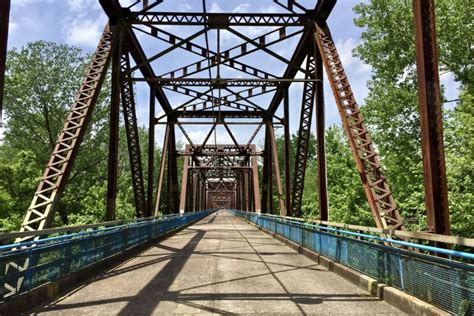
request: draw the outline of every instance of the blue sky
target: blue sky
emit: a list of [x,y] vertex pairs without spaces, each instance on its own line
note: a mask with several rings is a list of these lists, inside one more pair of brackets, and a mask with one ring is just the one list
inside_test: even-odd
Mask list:
[[[43,40],[65,43],[79,47],[88,52],[93,52],[107,20],[97,0],[12,0],[12,7],[10,22],[9,48],[20,47],[30,41]],[[359,43],[362,30],[353,25],[354,14],[351,8],[360,0],[339,0],[328,21],[331,31],[357,100],[362,105],[368,92],[366,85],[371,76],[371,67],[352,55],[352,49]],[[207,0],[207,11],[212,12],[284,12],[270,0],[254,1],[246,0]],[[161,74],[178,66],[199,60],[179,49],[175,54],[167,56],[153,64],[156,73]],[[285,65],[264,53],[240,59],[240,60],[278,74],[282,73]],[[167,0],[156,9],[166,11],[184,11],[193,12],[202,10],[202,0]],[[293,133],[297,130],[301,103],[301,84],[295,84],[290,93],[290,128]],[[148,120],[148,90],[145,84],[139,83],[136,88],[139,125],[146,125]],[[326,125],[340,124],[340,120],[329,85],[325,82]],[[137,34],[141,40],[148,57],[168,46],[141,33]],[[457,98],[458,86],[453,80],[452,74],[443,74],[441,78],[446,90],[446,98],[451,99]],[[186,129],[195,143],[201,142],[208,130],[207,126],[192,126],[186,125]],[[298,38],[295,38],[279,45],[275,45],[275,50],[285,58],[290,58]],[[236,136],[239,142],[246,142],[254,130],[248,127],[237,127]],[[236,45],[240,42],[235,36],[222,32],[222,44],[224,48]],[[165,29],[182,37],[196,30],[196,28],[170,27]],[[249,36],[256,36],[260,32],[253,27],[243,27],[238,30]],[[228,136],[222,128],[217,131],[217,142],[231,142]],[[178,105],[186,99],[176,94],[168,94],[172,105]],[[161,145],[164,132],[162,125],[158,125],[156,134],[157,146]],[[268,107],[269,97],[257,97],[254,101],[263,107]],[[209,35],[211,49],[215,49],[215,34],[211,33]],[[310,1],[298,1],[307,7],[314,7],[316,0]],[[177,132],[177,139],[186,142],[181,132]],[[204,35],[195,42],[204,45]],[[121,0],[123,6],[135,1]],[[261,142],[262,132],[257,138],[257,143]],[[236,77],[235,73],[229,72],[228,76]],[[197,77],[204,77],[208,73],[203,73]],[[282,115],[280,110],[277,114]],[[277,134],[282,132],[278,129]],[[158,109],[156,114],[160,114]]]

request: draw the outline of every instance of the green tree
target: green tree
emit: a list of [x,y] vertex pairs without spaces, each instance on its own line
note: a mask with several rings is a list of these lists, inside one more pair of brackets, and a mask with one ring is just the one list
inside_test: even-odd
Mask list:
[[[52,151],[69,109],[80,86],[84,72],[90,60],[90,56],[85,55],[79,48],[49,42],[39,41],[30,43],[19,50],[14,49],[8,53],[5,101],[6,121],[4,141],[0,146],[0,230],[17,230],[28,207]],[[60,200],[54,226],[91,223],[104,220],[106,203],[108,142],[108,120],[110,81],[107,76],[72,171],[65,191]],[[132,218],[135,214],[125,131],[121,126],[119,148],[119,169],[117,207],[117,218]],[[139,128],[142,151],[146,152],[148,144],[148,136],[145,128]],[[143,169],[146,173],[146,156],[143,155]],[[155,156],[159,159],[160,151]]]
[[[354,8],[356,15],[355,24],[364,29],[361,43],[354,51],[356,55],[373,67],[373,75],[369,85],[369,94],[362,109],[380,155],[385,172],[408,228],[416,230],[426,228],[420,136],[420,121],[418,107],[413,15],[411,0],[372,0],[358,4]],[[474,29],[472,21],[474,1],[452,0],[436,0],[437,30],[441,73],[451,72],[464,90],[464,100],[469,100],[472,95],[473,70],[472,65],[474,54],[472,48]],[[458,169],[457,162],[461,163],[460,153],[465,153],[462,158],[472,162],[473,156],[466,153],[472,153],[472,143],[464,142],[456,146],[451,146],[447,140],[446,155],[448,166],[449,198],[454,232],[463,235],[472,234],[472,230],[458,228],[458,219],[472,216],[472,208],[461,203],[470,196],[460,187],[472,181],[472,174]],[[453,139],[469,132],[449,122],[461,120],[459,116],[466,122],[471,122],[472,112],[465,103],[462,110],[446,111],[445,134]],[[464,174],[464,181],[458,181],[455,175]]]

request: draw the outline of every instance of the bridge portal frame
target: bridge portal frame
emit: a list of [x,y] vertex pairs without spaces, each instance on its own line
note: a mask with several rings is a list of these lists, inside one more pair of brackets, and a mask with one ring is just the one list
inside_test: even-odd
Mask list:
[[[186,194],[179,199],[177,164],[179,155],[176,146],[175,125],[186,135],[183,118],[213,117],[212,126],[202,146],[193,152],[187,162],[197,163],[198,157],[218,125],[224,126],[235,145],[239,146],[230,128],[230,118],[248,119],[259,118],[256,131],[246,146],[247,151],[261,127],[265,126],[265,147],[262,154],[263,160],[262,194],[260,201],[257,154],[246,155],[245,163],[251,160],[253,180],[253,210],[274,213],[273,186],[276,182],[279,214],[299,215],[309,145],[308,141],[314,106],[316,115],[320,220],[327,220],[328,212],[324,140],[324,109],[322,69],[324,65],[363,186],[377,227],[384,229],[403,229],[403,222],[356,102],[326,21],[337,0],[319,0],[314,9],[306,9],[295,1],[274,1],[291,13],[281,14],[262,14],[204,13],[151,12],[164,1],[144,2],[143,10],[136,11],[121,7],[118,0],[99,0],[109,19],[75,102],[71,108],[56,146],[21,227],[21,231],[37,231],[50,227],[56,205],[65,187],[109,65],[112,60],[111,119],[109,149],[108,192],[106,218],[112,221],[115,217],[116,183],[117,179],[118,105],[121,100],[126,130],[137,218],[158,213],[165,172],[168,196],[167,211],[174,213],[180,209],[178,201],[186,205]],[[436,113],[440,111],[439,98],[425,99],[427,95],[440,96],[436,67],[437,57],[435,44],[433,0],[420,0],[420,6],[414,5],[420,90],[420,107],[423,119],[422,136],[428,221],[433,232],[449,233],[449,216],[441,125]],[[150,89],[149,143],[147,176],[145,183],[138,133],[133,81],[145,80]],[[290,189],[289,106],[288,89],[291,83],[302,82],[304,89],[297,150],[298,158],[295,162],[293,187]],[[202,60],[157,76],[150,63],[178,48],[202,56]],[[210,30],[226,29],[244,42],[231,49],[221,50],[219,43],[216,52],[193,41]],[[264,52],[287,65],[283,77],[279,77],[237,60],[255,51]],[[162,124],[162,118],[167,118],[164,153],[161,161],[156,199],[153,195],[154,167],[153,161],[155,125]],[[137,30],[168,43],[170,47],[148,58],[136,34]],[[275,125],[284,125],[285,193],[280,179],[274,131]],[[273,52],[270,46],[295,36],[301,36],[291,59],[286,59]],[[163,24],[203,26],[201,30],[183,39],[159,28]],[[205,181],[194,174],[191,181],[197,190],[190,200],[199,208],[206,204]],[[253,39],[232,27],[249,25],[258,26],[276,26],[275,30]],[[254,77],[250,79],[222,78],[219,71],[221,64]],[[172,91],[192,98],[177,107],[172,107],[164,91]],[[1,17],[2,48],[6,47],[9,11],[8,4]],[[255,96],[270,93],[274,93],[269,106],[265,108],[250,99]],[[217,76],[213,78],[186,78],[191,75],[211,68],[217,68]],[[0,67],[2,80],[5,72],[4,65],[6,53],[0,51]],[[165,113],[161,118],[155,117],[156,100]],[[430,14],[427,18],[420,14],[421,6],[430,8]],[[283,102],[285,118],[280,118],[275,114]],[[207,111],[225,105],[234,111]],[[211,92],[215,89],[231,92],[217,97]],[[247,191],[247,180],[242,180],[240,192]],[[130,74],[138,70],[144,78],[135,78]],[[209,87],[204,93],[189,87]],[[441,207],[433,209],[433,200],[441,202]],[[230,89],[237,86],[247,88],[238,92]],[[22,265],[10,265],[6,268],[23,269]],[[290,32],[290,27],[303,27],[300,31]],[[304,74],[304,80],[295,78],[299,71]],[[278,40],[269,40],[273,34],[278,34]],[[188,180],[182,187],[186,192],[189,187]],[[40,238],[28,235],[25,240]],[[249,205],[247,201],[239,201],[240,205]],[[4,85],[0,81],[0,94]],[[436,109],[430,113],[429,105]],[[9,288],[14,293],[16,285]],[[249,177],[240,175],[240,180]]]

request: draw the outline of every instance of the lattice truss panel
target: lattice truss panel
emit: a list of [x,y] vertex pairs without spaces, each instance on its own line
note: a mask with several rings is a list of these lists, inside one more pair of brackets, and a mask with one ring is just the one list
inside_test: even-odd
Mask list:
[[[81,140],[85,132],[106,73],[103,69],[106,69],[110,60],[113,35],[109,27],[106,27],[90,65],[88,68],[80,89],[66,119],[65,124],[60,134],[52,155],[23,222],[21,227],[21,231],[34,231],[46,228],[51,220],[50,214],[54,208],[65,182],[71,170]],[[17,240],[19,242],[29,239],[28,237]]]
[[[137,4],[128,9],[122,8],[117,0],[98,0],[106,13],[123,31],[123,51],[120,61],[120,93],[127,138],[137,216],[142,216],[150,199],[146,198],[144,181],[139,141],[136,108],[133,85],[141,81],[154,89],[163,113],[150,119],[151,125],[167,124],[168,165],[161,162],[160,181],[165,178],[164,173],[172,170],[169,183],[176,187],[178,182],[174,174],[179,150],[176,146],[175,126],[190,145],[190,161],[198,165],[204,146],[215,144],[218,133],[225,133],[231,145],[239,149],[239,155],[248,152],[249,146],[255,142],[271,144],[275,133],[265,133],[266,127],[277,128],[289,121],[280,117],[284,91],[297,84],[304,86],[301,101],[290,102],[292,108],[300,107],[299,132],[296,160],[292,164],[295,169],[292,189],[287,186],[286,191],[292,193],[291,210],[298,215],[301,205],[315,97],[315,42],[321,53],[354,156],[377,226],[387,228],[402,228],[402,221],[360,113],[325,21],[335,4],[333,0],[315,1],[314,8],[309,9],[294,1],[274,1],[274,6],[280,9],[279,13],[249,13],[241,14],[231,12],[207,13],[205,6],[202,12],[193,13],[165,12],[160,6],[171,6],[171,2],[155,1],[146,8],[139,9]],[[36,231],[48,227],[52,219],[54,207],[65,184],[105,75],[112,45],[112,33],[108,27],[102,37],[75,103],[72,107],[53,154],[22,225],[22,231]],[[209,125],[203,141],[199,139],[200,146],[195,146],[187,125]],[[244,167],[257,156],[266,156],[270,166],[278,166],[277,156],[270,152],[272,146],[268,146],[267,153],[247,155],[239,164]],[[211,157],[201,162],[210,167],[218,163],[231,163],[220,158]],[[221,45],[223,33],[234,40]],[[231,124],[255,125],[251,128],[236,128]],[[263,63],[269,60],[279,66],[264,67]],[[255,29],[259,32],[245,32],[245,27]],[[175,60],[176,64],[168,65],[165,60]],[[280,198],[283,188],[277,183]],[[251,137],[243,139],[242,130]],[[149,41],[154,45],[143,48]],[[262,133],[267,139],[262,142]],[[182,27],[189,28],[181,33]],[[203,198],[197,195],[194,200]]]
[[120,67],[121,75],[121,99],[128,146],[129,158],[131,167],[132,183],[136,213],[137,217],[140,217],[143,213],[145,209],[145,193],[140,146],[139,141],[135,99],[133,87],[133,82],[129,80],[131,75],[127,74],[130,68],[130,58],[128,52],[125,50],[121,56],[121,63]]
[[[311,125],[312,121],[315,97],[315,82],[305,82],[303,89],[302,106],[300,118],[300,123],[298,131],[298,140],[295,160],[295,169],[293,187],[292,206],[293,214],[298,216],[300,213],[303,195],[305,174],[308,156],[311,131]],[[306,79],[313,77],[314,79],[315,65],[315,61],[314,54],[309,54],[307,57],[306,70]]]
[[[114,35],[111,29],[108,25],[103,33],[96,51],[88,68],[78,94],[70,110],[51,157],[21,227],[20,231],[36,231],[48,228],[53,218],[53,211],[70,172],[82,138],[86,130],[87,124],[90,119],[104,79],[109,61],[110,61]],[[6,274],[20,273],[26,270],[30,263],[30,259],[26,258],[16,262],[10,262],[5,266]],[[24,284],[24,276],[20,276],[14,284],[4,283],[4,298],[16,294]],[[33,236],[17,238],[16,243],[40,238]]]
[[372,212],[378,227],[398,229],[402,228],[402,220],[388,184],[384,175],[382,169],[379,159],[372,142],[355,99],[344,69],[328,28],[326,27],[321,28],[316,25],[315,40],[316,40],[328,74],[337,105],[352,151]]

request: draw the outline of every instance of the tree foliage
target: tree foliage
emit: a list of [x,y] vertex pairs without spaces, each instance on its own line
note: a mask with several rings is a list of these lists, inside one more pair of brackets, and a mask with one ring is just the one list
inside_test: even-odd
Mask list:
[[[369,93],[362,110],[398,206],[408,228],[414,230],[422,230],[426,228],[417,88],[412,0],[372,0],[362,2],[354,7],[356,15],[355,24],[363,29],[360,45],[353,52],[373,69],[372,78],[368,83]],[[8,56],[5,101],[7,121],[3,142],[0,146],[0,229],[9,230],[18,229],[51,152],[68,110],[81,83],[80,79],[90,58],[77,48],[48,42],[39,41],[11,51]],[[459,101],[452,107],[444,109],[444,124],[448,185],[452,228],[453,234],[474,237],[474,139],[473,44],[474,25],[472,17],[474,2],[461,0],[436,0],[438,42],[441,73],[451,73],[461,87]],[[107,184],[108,125],[109,89],[104,88],[95,109],[94,117],[88,130],[70,178],[70,182],[58,206],[61,219],[57,216],[55,225],[91,223],[104,220]],[[330,221],[354,224],[375,225],[343,130],[336,125],[326,129],[326,140],[329,206]],[[130,218],[134,216],[133,192],[124,130],[121,126],[119,150],[118,218]],[[303,216],[314,218],[318,216],[317,160],[315,149],[317,139],[311,134],[302,207]],[[297,146],[297,134],[293,134],[290,141],[290,182],[292,186]],[[284,185],[284,140],[278,136],[277,143],[282,181]],[[140,128],[141,150],[146,153],[148,144],[146,130]],[[166,187],[162,192],[161,206],[166,207]],[[161,153],[158,149],[155,154],[155,166],[159,164]],[[278,209],[276,189],[274,184],[274,207]],[[182,156],[178,161],[178,173],[182,171]],[[143,155],[143,170],[146,171],[146,159]],[[110,82],[108,78],[103,87],[109,87]]]
[[[420,134],[420,119],[418,105],[413,13],[411,0],[372,0],[358,4],[354,8],[356,15],[355,24],[364,29],[361,44],[354,50],[355,54],[372,67],[373,71],[372,79],[369,83],[369,94],[362,109],[380,155],[388,179],[395,197],[408,228],[417,230],[426,228]],[[474,7],[474,1],[452,0],[436,0],[436,20],[441,73],[452,73],[456,81],[460,82],[462,93],[461,101],[456,105],[454,110],[444,110],[445,118],[446,154],[450,204],[453,232],[466,236],[473,236],[474,231],[465,224],[458,220],[472,218],[472,186],[465,187],[466,183],[472,182],[472,142],[464,141],[474,136],[471,130],[463,125],[472,122],[472,93],[473,73],[472,62],[474,55],[472,48],[474,29],[472,14]]]
[[[50,42],[39,41],[30,43],[19,50],[14,49],[8,53],[5,99],[6,122],[5,127],[4,140],[0,147],[0,229],[7,230],[18,229],[49,159],[69,109],[80,86],[85,69],[91,58],[77,48]],[[108,128],[109,91],[110,81],[107,77],[104,85],[70,176],[69,183],[58,205],[58,210],[54,225],[91,223],[104,220],[106,200],[107,180]],[[120,133],[119,160],[119,190],[117,204],[117,218],[130,218],[134,216],[134,209],[125,133],[122,126]],[[142,144],[147,144],[147,133],[141,128]]]

